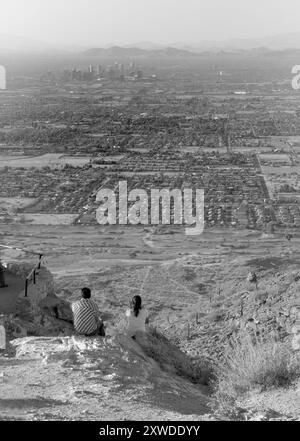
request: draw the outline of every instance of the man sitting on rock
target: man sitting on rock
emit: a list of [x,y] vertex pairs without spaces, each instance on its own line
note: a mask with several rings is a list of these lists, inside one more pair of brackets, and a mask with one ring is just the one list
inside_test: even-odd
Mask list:
[[76,333],[86,336],[93,336],[98,335],[105,336],[104,327],[102,322],[100,318],[100,312],[97,305],[91,298],[91,290],[88,288],[82,288],[82,299],[73,303],[72,308],[74,319],[74,326]]

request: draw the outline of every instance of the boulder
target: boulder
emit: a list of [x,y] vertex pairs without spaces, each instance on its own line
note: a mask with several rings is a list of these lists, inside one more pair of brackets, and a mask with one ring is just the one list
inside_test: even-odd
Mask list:
[[73,315],[70,302],[64,300],[55,295],[48,295],[47,297],[40,301],[39,305],[41,312],[45,314],[70,323],[73,323]]
[[14,315],[21,318],[33,319],[34,315],[33,308],[31,301],[27,298],[22,296],[23,297],[20,296],[17,301],[15,306],[15,310]]

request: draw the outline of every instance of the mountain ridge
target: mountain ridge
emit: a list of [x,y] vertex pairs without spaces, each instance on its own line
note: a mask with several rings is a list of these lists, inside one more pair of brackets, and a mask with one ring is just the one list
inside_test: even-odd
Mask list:
[[185,50],[172,47],[168,47],[161,49],[143,49],[136,47],[130,47],[112,46],[108,48],[92,48],[85,51],[81,52],[82,55],[91,56],[131,56],[129,57],[138,56],[175,56],[182,57],[186,56],[191,57],[197,56],[198,54]]

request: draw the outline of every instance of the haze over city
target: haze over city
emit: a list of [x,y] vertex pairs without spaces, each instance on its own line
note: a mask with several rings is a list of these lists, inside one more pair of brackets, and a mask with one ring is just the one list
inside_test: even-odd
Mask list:
[[238,0],[190,0],[186,1],[180,0],[66,0],[14,0],[8,1],[0,0],[0,47],[12,36],[17,36],[30,41],[36,45],[41,44],[53,48],[79,47],[134,44],[147,41],[163,44],[173,45],[177,43],[196,44],[208,40],[215,41],[235,39],[254,39],[281,34],[290,34],[300,31],[299,20],[300,6],[298,0],[289,0],[272,2],[268,0],[254,0],[250,2],[242,2]]

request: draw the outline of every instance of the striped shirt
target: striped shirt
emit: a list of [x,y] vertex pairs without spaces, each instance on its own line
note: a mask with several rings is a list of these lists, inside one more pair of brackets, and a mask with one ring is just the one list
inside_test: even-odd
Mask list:
[[90,299],[86,299],[82,298],[81,300],[77,301],[72,304],[72,309],[74,317],[74,327],[76,331],[80,334],[84,335],[88,335],[96,332],[98,325],[99,310],[97,305],[94,301]]

